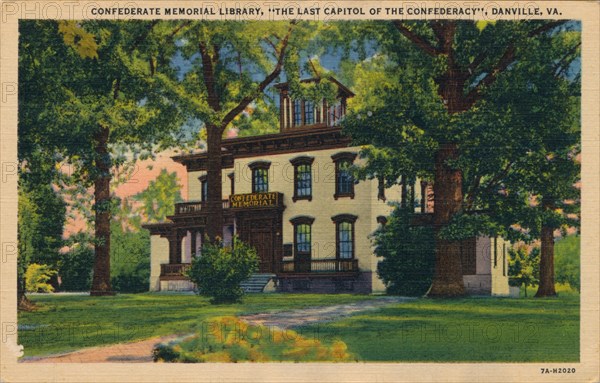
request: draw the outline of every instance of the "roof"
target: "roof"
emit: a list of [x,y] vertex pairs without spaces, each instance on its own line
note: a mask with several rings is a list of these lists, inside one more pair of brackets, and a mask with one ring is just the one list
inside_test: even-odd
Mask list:
[[[343,93],[348,97],[352,97],[356,95],[348,88],[332,76],[327,76],[327,79],[331,81],[337,85],[339,90]],[[315,77],[311,78],[305,79],[300,80],[301,83],[316,82],[320,82],[323,78],[321,77]],[[288,82],[280,83],[273,85],[278,89],[288,89]]]

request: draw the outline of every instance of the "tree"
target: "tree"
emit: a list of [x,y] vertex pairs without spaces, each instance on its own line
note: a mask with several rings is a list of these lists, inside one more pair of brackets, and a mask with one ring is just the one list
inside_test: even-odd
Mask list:
[[580,235],[569,235],[556,242],[556,281],[563,284],[568,283],[572,289],[580,290],[581,285],[580,276],[581,272],[580,261]]
[[540,270],[539,265],[539,257],[540,253],[539,248],[535,247],[528,251],[527,246],[520,246],[519,248],[513,249],[509,249],[509,283],[514,286],[523,286],[525,298],[527,296],[527,287],[536,285],[539,281],[539,274]]
[[[436,260],[435,275],[428,296],[459,296],[465,294],[461,268],[459,240],[482,232],[496,235],[504,231],[506,225],[494,219],[494,214],[477,214],[488,208],[488,196],[498,192],[511,169],[511,158],[525,153],[529,148],[517,145],[511,133],[524,137],[501,116],[503,108],[515,105],[499,103],[493,98],[514,81],[519,81],[526,68],[535,71],[542,59],[546,64],[561,60],[554,49],[544,58],[538,53],[551,46],[553,41],[566,33],[564,21],[501,21],[486,24],[464,21],[441,20],[411,22],[395,21],[385,24],[368,24],[369,28],[355,27],[348,34],[365,31],[363,41],[376,41],[378,45],[366,65],[379,69],[381,81],[363,81],[369,85],[363,88],[366,95],[354,99],[344,127],[356,144],[372,144],[376,148],[362,154],[374,163],[362,176],[383,177],[391,184],[402,175],[412,178],[419,176],[433,180],[434,196],[433,218],[436,235]],[[510,100],[522,102],[531,92],[531,83]],[[495,119],[493,129],[487,130],[488,124]],[[470,161],[479,155],[479,161]]]
[[129,160],[135,161],[140,154],[148,156],[158,148],[158,144],[166,145],[174,141],[172,132],[180,126],[180,114],[175,104],[168,99],[154,75],[159,71],[165,76],[174,76],[174,70],[170,67],[168,45],[161,42],[169,39],[171,32],[165,23],[142,21],[125,22],[93,20],[81,22],[67,21],[25,21],[20,24],[19,89],[19,159],[24,166],[31,166],[39,156],[42,163],[62,163],[73,167],[69,177],[59,177],[83,188],[92,187],[94,194],[95,263],[91,295],[110,295],[110,224],[113,201],[110,190],[111,170],[128,162],[125,156],[113,156],[119,145],[127,147]]
[[18,243],[18,269],[17,274],[18,284],[17,288],[18,294],[18,304],[20,308],[26,309],[31,305],[25,295],[27,281],[26,271],[31,264],[43,264],[53,269],[57,268],[59,261],[59,251],[63,244],[62,237],[65,218],[65,204],[50,185],[40,185],[30,190],[28,179],[19,179],[18,202],[18,221],[17,225]]
[[285,68],[289,79],[298,78],[297,60],[297,43],[311,33],[310,29],[301,27],[305,24],[294,22],[270,22],[188,21],[178,24],[180,49],[184,58],[191,67],[183,76],[181,83],[164,82],[172,84],[172,97],[176,97],[191,115],[203,123],[207,138],[207,175],[208,189],[206,205],[208,220],[212,223],[207,228],[207,234],[210,240],[214,240],[221,235],[223,222],[221,173],[222,169],[222,135],[233,121],[256,100],[261,98],[268,86],[276,80]]
[[[527,150],[516,156],[512,156],[509,161],[510,171],[505,172],[502,181],[502,193],[497,193],[490,205],[500,217],[504,216],[506,225],[517,224],[521,231],[521,239],[532,240],[541,239],[539,287],[535,297],[555,296],[554,233],[559,229],[566,231],[567,227],[579,226],[580,191],[578,185],[580,181],[580,163],[579,159],[581,142],[580,119],[580,85],[579,72],[571,64],[579,57],[580,39],[579,32],[566,32],[543,44],[544,49],[534,48],[528,54],[537,65],[530,68],[514,69],[522,77],[502,87],[503,92],[497,92],[495,102],[511,105],[511,110],[505,110],[505,117],[511,125],[518,127],[510,141]],[[519,102],[514,95],[520,95],[525,87],[530,88],[527,94],[528,103]]]
[[142,203],[141,212],[148,222],[157,222],[165,220],[168,215],[174,215],[175,203],[182,201],[180,190],[181,187],[178,182],[176,172],[169,173],[166,169],[162,169],[156,179],[149,182],[148,187],[143,191],[135,195],[133,199]]

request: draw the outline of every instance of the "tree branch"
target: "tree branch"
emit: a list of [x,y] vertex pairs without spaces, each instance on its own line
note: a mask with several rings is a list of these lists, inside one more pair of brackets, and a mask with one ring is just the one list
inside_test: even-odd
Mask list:
[[118,77],[115,81],[113,92],[113,99],[115,100],[118,98],[120,90],[121,83],[121,79],[119,78]]
[[553,71],[555,73],[555,77],[559,77],[566,69],[567,68],[569,63],[567,60],[571,55],[575,54],[581,45],[581,41],[580,41],[572,47],[561,59],[556,65]]
[[264,78],[259,84],[256,93],[245,96],[239,103],[226,114],[221,123],[221,132],[223,132],[229,123],[251,103],[256,97],[256,95],[262,93],[265,89],[281,72],[289,41],[296,22],[292,21],[285,37],[281,41],[279,45],[277,62],[273,71]]
[[417,35],[407,28],[400,20],[395,20],[391,23],[398,29],[398,31],[412,42],[428,55],[433,57],[439,54],[438,50],[423,38]]
[[[467,94],[466,99],[467,103],[470,105],[474,104],[479,98],[481,89],[492,84],[496,80],[498,75],[506,70],[515,60],[515,56],[516,50],[515,41],[512,41],[506,48],[504,52],[496,64],[478,84]],[[529,38],[537,36],[554,28],[565,23],[567,20],[557,20],[545,24],[529,32],[526,36]],[[476,59],[469,67],[470,68],[477,60],[478,64],[473,67],[474,70],[485,58],[480,55]]]
[[202,65],[202,70],[204,82],[207,90],[208,100],[207,100],[210,107],[213,111],[220,111],[220,104],[218,95],[216,92],[216,82],[214,70],[213,59],[208,51],[206,46],[203,42],[199,42],[199,50],[201,55]]
[[149,25],[146,31],[142,34],[136,38],[131,47],[130,52],[133,52],[148,36],[154,27],[155,26],[157,25],[160,20],[153,20]]
[[192,21],[190,20],[186,21],[181,24],[170,33],[169,38],[173,38],[180,30],[186,27],[191,24]]
[[475,192],[479,187],[480,185],[481,179],[481,175],[476,175],[474,178],[473,182],[469,190],[466,194],[466,210],[470,210],[472,207],[474,202]]

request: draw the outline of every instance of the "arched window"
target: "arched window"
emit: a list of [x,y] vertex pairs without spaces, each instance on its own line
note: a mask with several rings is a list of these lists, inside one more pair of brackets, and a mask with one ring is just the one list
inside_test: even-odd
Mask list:
[[341,197],[347,197],[354,198],[354,179],[349,169],[353,162],[357,153],[343,152],[335,154],[331,157],[335,164],[335,191],[334,198],[337,199]]
[[270,162],[266,161],[257,161],[250,164],[249,165],[252,171],[252,192],[255,193],[268,192],[269,174]]
[[332,221],[336,224],[336,259],[355,259],[354,224],[358,218],[356,216],[348,214],[341,214],[336,216],[332,217]]
[[294,194],[292,198],[293,202],[302,199],[312,200],[312,165],[314,158],[312,157],[302,156],[289,160],[294,167]]

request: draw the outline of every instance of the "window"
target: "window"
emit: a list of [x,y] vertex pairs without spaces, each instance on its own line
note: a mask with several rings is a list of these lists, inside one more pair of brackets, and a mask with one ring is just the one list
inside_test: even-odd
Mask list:
[[493,238],[494,254],[494,268],[498,267],[497,266],[497,237],[495,237]]
[[386,201],[385,190],[385,180],[383,176],[379,176],[378,179],[378,194],[377,196],[378,200]]
[[230,179],[230,195],[234,195],[235,193],[235,173],[233,172],[228,174],[228,178]]
[[293,118],[294,126],[298,126],[302,125],[302,102],[300,99],[296,99],[295,101],[294,99],[294,105]]
[[503,267],[503,276],[506,276],[506,243],[503,243],[502,257]]
[[311,225],[307,224],[298,224],[296,227],[296,238],[295,242],[296,246],[296,253],[306,253],[311,254]]
[[331,157],[335,163],[335,191],[334,198],[337,199],[341,197],[347,197],[354,198],[354,183],[355,183],[349,168],[352,164],[356,156],[356,153],[342,152]]
[[304,124],[307,125],[314,124],[315,122],[314,104],[310,101],[305,101],[304,106]]
[[207,199],[208,187],[207,176],[205,175],[201,176],[200,175],[199,179],[201,183],[201,201],[206,203]]
[[290,221],[294,226],[294,272],[311,272],[311,267],[312,239],[311,237],[312,223],[314,222],[314,218],[306,216],[301,216],[291,219]]
[[357,218],[356,216],[348,214],[343,214],[332,217],[332,221],[336,224],[336,259],[352,259],[355,257],[354,250],[354,224]]
[[302,200],[300,199],[312,200],[312,165],[314,158],[312,157],[302,156],[294,158],[290,161],[294,167],[294,192],[293,201]]
[[252,171],[252,192],[255,193],[268,192],[268,181],[269,177],[268,172],[269,172],[270,162],[264,161],[258,161],[248,164]]
[[382,227],[383,227],[387,224],[388,220],[386,216],[383,216],[381,215],[376,217],[376,222]]
[[328,109],[328,118],[329,126],[338,126],[341,121],[343,117],[343,107],[340,100],[337,103],[329,106]]

